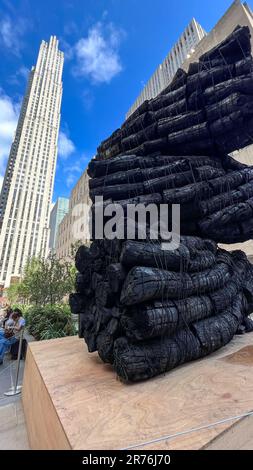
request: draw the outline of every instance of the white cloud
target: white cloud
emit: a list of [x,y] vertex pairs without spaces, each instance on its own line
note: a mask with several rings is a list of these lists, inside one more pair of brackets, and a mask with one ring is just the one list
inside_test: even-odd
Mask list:
[[75,150],[75,146],[73,142],[69,138],[63,131],[60,131],[59,135],[58,146],[58,152],[60,157],[65,160],[72,154],[73,154]]
[[71,165],[65,165],[62,172],[66,174],[66,179],[65,179],[67,187],[70,188],[72,188],[76,182],[79,176],[84,170],[84,169],[80,164],[81,157],[80,159],[80,157]]
[[65,166],[63,169],[64,173],[78,173],[82,172],[82,169],[79,163],[80,162],[75,162],[73,165],[69,166]]
[[64,34],[71,36],[78,34],[78,28],[76,24],[73,20],[70,21],[64,24]]
[[94,102],[94,96],[92,92],[90,90],[86,89],[87,90],[83,90],[82,95],[82,100],[85,108],[88,112],[92,107]]
[[20,82],[20,78],[22,78],[26,81],[27,81],[29,73],[29,69],[26,67],[25,66],[21,66],[17,71],[15,74],[11,75],[9,79],[9,83],[13,84],[14,85],[18,85]]
[[9,153],[11,145],[14,135],[16,128],[18,117],[18,108],[17,104],[13,102],[9,96],[7,96],[0,88],[0,181],[2,182]]
[[123,32],[115,27],[113,24],[105,25],[98,23],[89,30],[87,37],[79,40],[74,47],[74,49],[77,59],[77,64],[73,72],[78,76],[83,76],[89,78],[96,83],[109,83],[112,79],[114,77],[121,72],[122,68],[121,62],[118,50],[122,38]]
[[75,175],[70,173],[67,177],[66,180],[66,184],[68,188],[69,188],[73,187],[73,183],[74,184],[76,180],[76,176]]
[[5,49],[14,54],[20,56],[20,51],[23,45],[22,38],[27,28],[28,24],[26,20],[22,18],[15,18],[15,21],[8,16],[6,16],[0,20],[0,43]]
[[0,24],[1,28],[0,30],[1,32],[1,37],[4,44],[7,48],[11,48],[13,43],[12,35],[12,31],[11,22],[9,18],[6,18],[2,20]]
[[30,72],[28,68],[24,66],[21,66],[18,71],[18,73],[17,71],[18,75],[22,77],[26,80],[27,80],[29,73]]
[[73,59],[74,51],[70,44],[62,37],[60,39],[60,46],[64,53],[64,58],[66,60],[64,61]]

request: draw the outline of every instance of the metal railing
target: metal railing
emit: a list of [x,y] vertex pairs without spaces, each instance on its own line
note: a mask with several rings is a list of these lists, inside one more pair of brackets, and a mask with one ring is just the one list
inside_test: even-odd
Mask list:
[[23,340],[24,332],[24,328],[22,328],[20,332],[19,342],[18,353],[16,370],[16,374],[14,383],[13,387],[9,388],[11,389],[3,394],[6,396],[14,396],[20,394],[22,389],[22,385],[18,385],[19,374],[20,368],[21,355],[22,349]]

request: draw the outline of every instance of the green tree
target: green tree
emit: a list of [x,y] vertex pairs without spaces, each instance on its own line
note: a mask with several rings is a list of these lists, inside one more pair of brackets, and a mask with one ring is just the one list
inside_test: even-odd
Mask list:
[[10,303],[11,304],[12,304],[16,303],[20,301],[19,292],[19,285],[18,283],[16,284],[12,284],[7,290],[7,296]]
[[24,269],[19,289],[26,300],[33,304],[40,305],[44,305],[48,304],[52,305],[62,301],[66,295],[73,291],[75,278],[75,269],[72,263],[67,261],[57,259],[55,255],[52,254],[46,259],[38,257],[34,257],[28,260]]
[[18,303],[24,304],[28,302],[28,293],[25,288],[25,287],[22,282],[17,283],[13,284],[7,289],[7,295],[8,299],[11,304],[12,305]]

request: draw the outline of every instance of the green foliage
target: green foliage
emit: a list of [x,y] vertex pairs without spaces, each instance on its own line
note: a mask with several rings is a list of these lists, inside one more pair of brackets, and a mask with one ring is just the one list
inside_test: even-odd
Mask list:
[[18,284],[12,284],[7,290],[7,294],[9,302],[12,304],[18,301],[19,300],[18,289]]
[[[63,300],[65,296],[74,290],[74,283],[76,270],[72,263],[57,259],[55,255],[51,255],[46,259],[35,257],[29,259],[24,269],[21,281],[15,288],[12,285],[8,291],[8,298],[10,293],[15,302],[21,300],[30,304],[43,305],[50,304],[51,306]],[[16,293],[18,296],[14,297]]]
[[14,311],[16,308],[21,310],[21,313],[22,311],[24,317],[26,318],[27,312],[29,311],[30,307],[30,306],[26,304],[27,305],[20,303],[13,303],[12,302],[11,307]]
[[30,333],[38,340],[57,338],[62,337],[74,335],[76,334],[76,329],[73,321],[71,315],[70,309],[68,305],[49,305],[45,306],[33,306],[29,308],[26,315],[27,326]]
[[26,304],[27,294],[24,289],[24,285],[21,283],[14,283],[16,284],[12,284],[7,290],[7,295],[8,299],[11,304],[11,305],[16,304],[22,304],[22,306],[25,302]]
[[11,285],[7,292],[7,295],[12,308],[17,307],[21,309],[26,319],[29,332],[38,340],[62,337],[76,334],[76,330],[75,325],[72,319],[70,309],[68,305],[63,303],[74,289],[76,270],[72,263],[67,261],[57,259],[55,255],[51,255],[46,259],[35,257],[31,258],[27,262],[22,275],[21,282]]

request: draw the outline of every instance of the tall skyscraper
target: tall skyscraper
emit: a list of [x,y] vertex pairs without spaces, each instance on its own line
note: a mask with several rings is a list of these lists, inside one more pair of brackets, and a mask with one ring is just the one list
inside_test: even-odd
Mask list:
[[50,218],[50,228],[49,249],[51,253],[55,252],[57,236],[57,233],[59,225],[64,217],[68,212],[69,208],[69,198],[59,197],[53,207],[51,211]]
[[206,34],[206,33],[200,24],[193,18],[182,34],[177,42],[173,47],[164,60],[159,66],[151,77],[134,103],[126,114],[127,119],[144,101],[155,97],[172,81],[173,77],[184,61],[193,53],[196,46]]
[[62,73],[64,58],[63,52],[58,49],[58,40],[53,35],[48,43],[42,40],[36,65],[32,67],[29,77],[27,89],[23,101],[15,135],[11,148],[1,193],[0,200],[0,280],[8,288],[12,278],[20,275],[28,257],[40,255],[45,256],[48,248],[50,210],[56,165],[58,135],[59,131],[61,102],[62,96]]

